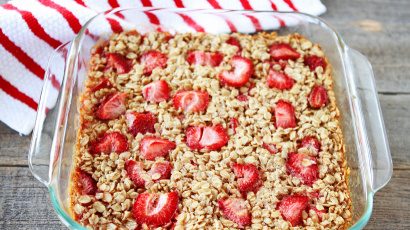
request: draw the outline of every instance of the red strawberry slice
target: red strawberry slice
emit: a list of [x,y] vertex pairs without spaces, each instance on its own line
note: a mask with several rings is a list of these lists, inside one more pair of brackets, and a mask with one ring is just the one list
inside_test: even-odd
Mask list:
[[133,160],[127,160],[125,163],[125,169],[129,178],[131,179],[137,188],[143,188],[145,185],[145,181],[142,176],[142,175],[146,173],[144,170],[142,162],[137,162]]
[[219,209],[221,210],[223,216],[239,225],[242,228],[251,224],[251,215],[247,207],[246,206],[246,202],[244,199],[240,198],[224,198],[218,200]]
[[248,101],[248,96],[243,94],[241,94],[237,96],[237,98],[239,101],[244,102]]
[[320,221],[321,220],[322,220],[323,215],[327,213],[328,212],[324,209],[322,210],[318,210],[315,205],[310,205],[309,210],[313,210],[317,215]]
[[157,121],[157,119],[153,114],[148,112],[144,113],[140,113],[132,111],[133,112],[127,112],[125,116],[126,116],[126,121],[128,128],[129,132],[135,136],[139,133],[143,134],[150,133],[155,133],[155,127],[154,127]]
[[275,154],[279,151],[278,150],[274,144],[263,143],[263,147],[267,150],[272,154],[274,155]]
[[267,81],[267,83],[270,88],[274,88],[282,90],[288,90],[292,88],[294,84],[294,80],[290,77],[284,73],[271,69],[268,74]]
[[95,194],[97,190],[97,183],[92,177],[90,174],[80,169],[77,169],[77,179],[81,193],[85,195],[95,195]]
[[158,162],[154,163],[154,164],[148,173],[150,175],[159,174],[160,176],[159,178],[154,181],[156,181],[164,179],[169,179],[171,176],[172,166],[170,162],[166,161],[164,162]]
[[235,56],[231,59],[230,63],[232,67],[232,71],[223,71],[219,74],[219,78],[222,83],[233,87],[239,87],[243,86],[248,82],[250,78],[253,73],[253,64],[251,60],[250,59],[239,56]]
[[186,112],[202,112],[206,110],[209,103],[210,98],[208,93],[205,91],[192,90],[190,91],[180,91],[174,95],[173,100],[174,107],[178,109],[179,108],[183,109]]
[[301,142],[301,146],[302,148],[306,148],[313,151],[317,153],[320,151],[321,144],[317,138],[312,136],[306,136],[308,137],[304,137]]
[[103,78],[100,82],[91,88],[91,91],[94,92],[95,92],[101,89],[106,88],[111,88],[112,86],[111,82],[107,78]]
[[230,121],[230,126],[234,133],[236,133],[236,129],[239,125],[239,123],[238,119],[234,118],[231,118]]
[[160,81],[155,81],[145,86],[144,87],[142,91],[143,96],[145,100],[152,102],[160,102],[168,100],[170,96],[170,88],[165,80],[158,80]]
[[319,85],[315,85],[312,89],[310,94],[308,98],[309,103],[312,108],[317,109],[318,109],[324,106],[328,103],[328,97],[326,89],[323,86]]
[[314,55],[310,55],[312,56],[305,56],[304,59],[304,64],[308,66],[310,66],[309,67],[311,71],[315,71],[316,68],[320,66],[325,70],[327,65],[327,64],[324,58]]
[[125,100],[126,102],[127,94],[125,93],[121,93],[117,92],[110,95],[105,98],[101,103],[97,109],[96,113],[96,117],[102,120],[109,120],[118,118],[121,115],[126,111]]
[[114,69],[116,70],[118,74],[122,74],[127,73],[131,70],[132,66],[132,61],[128,59],[124,56],[120,54],[116,53],[108,53],[106,54],[107,62],[106,69]]
[[288,59],[294,60],[298,59],[300,56],[300,54],[288,44],[284,43],[276,43],[278,44],[273,44],[270,48],[270,54],[272,59],[276,61],[283,60],[290,60]]
[[315,157],[300,153],[290,153],[289,152],[288,157],[286,164],[287,172],[293,176],[300,179],[303,183],[309,186],[311,186],[318,178],[319,177],[318,172],[318,167],[317,160]]
[[112,132],[110,133],[106,133],[102,136],[96,140],[90,143],[90,153],[94,154],[109,154],[113,152],[120,153],[127,151],[129,149],[127,137],[125,136],[119,132]]
[[255,165],[251,164],[243,164],[233,163],[231,167],[232,167],[234,173],[237,178],[238,187],[239,191],[245,193],[251,191],[255,192],[256,193],[262,183],[261,181],[260,174],[257,167]]
[[275,112],[274,110],[275,115],[276,125],[277,128],[281,127],[284,128],[292,128],[296,126],[296,121],[295,112],[293,106],[289,102],[281,100],[279,100],[276,105]]
[[167,64],[167,61],[168,59],[166,55],[158,51],[154,50],[149,50],[151,51],[148,51],[143,54],[142,55],[140,59],[141,64],[144,64],[144,74],[146,74],[150,75],[155,68],[165,68]]
[[143,193],[138,196],[133,206],[132,212],[134,217],[138,224],[144,224],[154,226],[162,226],[170,222],[174,216],[177,210],[178,206],[178,194],[175,190],[174,192],[164,193]]
[[239,55],[242,50],[242,48],[239,41],[234,37],[230,37],[226,42],[227,44],[238,47],[238,52],[237,52]]
[[284,197],[277,206],[277,208],[281,213],[281,214],[285,220],[290,222],[292,226],[296,226],[302,223],[302,212],[307,209],[309,203],[309,199],[307,196],[299,195],[290,195]]
[[140,155],[144,158],[148,160],[153,160],[158,157],[164,157],[169,154],[170,151],[176,148],[176,144],[173,142],[162,138],[146,136],[141,140],[140,145]]
[[211,67],[219,66],[223,59],[223,57],[222,53],[218,52],[213,53],[209,52],[202,51],[196,50],[198,51],[189,51],[186,59],[188,63],[192,65],[192,64],[206,66],[213,66]]
[[210,151],[218,150],[227,144],[229,138],[225,130],[221,124],[219,124],[212,126],[191,126],[186,129],[186,141],[188,146],[192,149],[197,150],[204,149]]

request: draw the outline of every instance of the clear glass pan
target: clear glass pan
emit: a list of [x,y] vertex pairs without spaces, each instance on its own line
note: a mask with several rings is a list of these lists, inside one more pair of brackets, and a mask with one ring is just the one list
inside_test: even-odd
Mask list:
[[[334,87],[338,105],[342,115],[341,121],[346,145],[346,154],[350,175],[349,185],[352,194],[353,214],[353,224],[349,229],[362,229],[369,220],[372,210],[374,193],[387,184],[392,174],[392,161],[375,86],[371,65],[363,55],[347,46],[337,32],[319,18],[301,13],[250,11],[205,10],[192,10],[139,8],[140,9],[117,9],[107,13],[102,13],[89,20],[74,40],[57,48],[55,53],[50,59],[40,103],[29,155],[30,168],[34,176],[48,187],[54,208],[62,222],[71,229],[84,229],[80,224],[73,220],[69,213],[69,197],[68,188],[78,124],[78,98],[84,87],[91,47],[98,41],[107,39],[112,32],[107,20],[118,19],[125,30],[136,29],[142,33],[158,29],[156,20],[149,20],[148,14],[154,14],[161,22],[161,30],[173,32],[193,32],[197,30],[213,33],[230,33],[234,28],[237,32],[248,33],[276,30],[280,35],[296,32],[321,45],[333,67]],[[52,88],[51,80],[54,76],[61,80],[61,89]],[[185,16],[195,19],[197,24],[189,23]],[[252,23],[252,17],[259,19],[259,26]]]

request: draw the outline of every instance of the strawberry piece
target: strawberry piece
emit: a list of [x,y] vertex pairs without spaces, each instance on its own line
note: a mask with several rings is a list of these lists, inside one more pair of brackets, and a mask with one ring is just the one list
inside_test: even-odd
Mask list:
[[248,101],[248,96],[243,94],[241,94],[237,96],[237,98],[239,101],[244,102]]
[[242,50],[242,48],[239,41],[234,37],[231,36],[226,42],[227,44],[238,47],[238,52],[237,52],[239,55]]
[[137,162],[133,160],[127,160],[125,163],[125,169],[129,178],[133,181],[134,185],[138,188],[142,188],[144,187],[146,182],[143,178],[142,175],[146,173],[144,170],[142,162]]
[[236,129],[239,125],[239,123],[238,119],[234,118],[231,118],[230,121],[230,126],[234,133],[236,133]]
[[317,138],[312,136],[306,136],[308,137],[304,137],[301,142],[301,146],[302,148],[306,148],[310,150],[312,150],[317,153],[320,151],[321,144]]
[[251,191],[255,192],[256,193],[259,188],[262,184],[260,174],[257,167],[255,165],[251,164],[243,164],[233,163],[231,167],[232,168],[234,173],[237,178],[238,188],[240,192],[245,193]]
[[279,100],[276,105],[275,112],[274,110],[275,115],[276,125],[277,128],[281,127],[284,128],[292,128],[296,126],[296,121],[295,112],[293,106],[289,102],[281,100]]
[[321,66],[323,70],[325,70],[327,65],[327,64],[324,58],[314,55],[310,55],[312,56],[305,56],[304,59],[304,64],[308,66],[311,71],[315,71],[316,68],[320,66]]
[[251,215],[247,207],[246,206],[246,202],[244,199],[240,198],[224,198],[218,200],[219,209],[221,210],[223,216],[239,225],[242,228],[251,224]]
[[92,90],[90,91],[95,92],[101,89],[106,88],[111,88],[112,86],[111,81],[110,83],[109,79],[105,78],[103,79],[97,84],[90,89]]
[[277,206],[277,208],[281,213],[282,216],[285,220],[290,222],[292,226],[296,226],[302,223],[302,213],[308,206],[309,199],[307,196],[299,195],[290,195],[284,197]]
[[138,224],[144,224],[154,226],[162,226],[170,222],[176,213],[178,206],[178,194],[175,190],[174,192],[164,193],[145,193],[139,194],[133,206],[132,212],[134,217]]
[[219,78],[222,83],[233,87],[239,87],[243,86],[248,82],[250,78],[253,73],[253,64],[251,60],[250,59],[239,56],[235,56],[231,59],[230,63],[232,66],[232,70],[228,71],[227,70],[223,71],[219,74]]
[[309,103],[312,108],[317,109],[318,109],[324,106],[328,103],[328,97],[326,89],[323,86],[319,85],[315,85],[312,89],[310,94],[308,98]]
[[294,84],[294,80],[290,77],[284,73],[271,69],[268,74],[267,81],[268,86],[271,88],[275,88],[281,90],[288,90],[292,88]]
[[96,117],[102,120],[109,120],[118,118],[121,115],[126,111],[125,100],[126,102],[127,94],[125,93],[121,93],[117,92],[110,95],[105,98],[101,103],[97,109],[96,113]]
[[141,64],[144,64],[144,69],[143,73],[146,74],[150,75],[155,68],[161,68],[161,69],[166,67],[168,58],[167,57],[166,55],[158,51],[154,50],[150,50],[142,54],[141,58],[140,59]]
[[159,174],[160,176],[159,178],[154,181],[156,181],[164,179],[169,179],[171,176],[172,166],[170,162],[167,161],[163,162],[155,162],[151,169],[148,173],[150,175]]
[[119,132],[112,132],[110,133],[106,133],[102,136],[96,140],[90,143],[90,153],[95,155],[98,154],[109,154],[113,152],[120,153],[127,151],[129,149],[127,137],[125,136]]
[[219,66],[223,59],[223,57],[222,53],[218,52],[213,53],[209,52],[202,51],[196,50],[198,51],[189,51],[186,59],[188,63],[192,65],[192,64],[204,66],[213,66],[211,67]]
[[151,113],[149,112],[143,113],[133,112],[135,111],[131,112],[127,112],[125,116],[126,116],[126,121],[128,128],[129,132],[135,136],[139,133],[143,134],[150,133],[155,133],[155,123],[157,122],[157,118]]
[[97,190],[97,183],[92,177],[90,174],[80,169],[77,169],[76,175],[77,173],[77,179],[81,193],[81,194],[88,195],[95,195],[95,194]]
[[311,186],[318,178],[319,177],[318,172],[318,167],[317,160],[315,157],[300,153],[290,153],[289,152],[288,157],[286,164],[287,172],[293,176],[300,179],[303,183],[309,186]]
[[322,210],[318,210],[315,205],[310,205],[309,210],[313,210],[316,214],[318,216],[319,220],[322,220],[323,215],[327,213],[328,212],[324,209]]
[[180,91],[174,95],[173,100],[174,107],[178,109],[179,108],[183,109],[186,112],[201,112],[206,110],[209,103],[210,98],[208,93],[205,91],[192,90],[190,91]]
[[162,138],[146,136],[141,140],[140,145],[140,155],[144,158],[148,160],[153,160],[158,157],[164,157],[169,154],[170,151],[176,148],[176,144],[173,142]]
[[155,81],[145,86],[144,87],[142,91],[143,96],[145,100],[152,102],[159,102],[166,101],[170,96],[170,88],[167,83],[167,82],[163,80],[158,80],[160,81]]
[[186,129],[186,140],[187,144],[191,149],[196,150],[204,149],[209,151],[218,150],[227,144],[229,138],[225,130],[221,124],[219,124],[212,126],[191,126]]
[[263,143],[263,145],[261,145],[273,155],[277,153],[278,151],[278,150],[274,144]]
[[107,62],[106,69],[114,69],[116,70],[118,74],[122,74],[127,73],[131,70],[132,66],[132,61],[128,59],[124,56],[120,54],[116,53],[108,53],[106,54]]
[[284,43],[279,43],[271,45],[270,50],[270,54],[272,59],[276,61],[283,60],[290,60],[288,59],[294,60],[298,59],[300,56],[300,54],[288,44]]

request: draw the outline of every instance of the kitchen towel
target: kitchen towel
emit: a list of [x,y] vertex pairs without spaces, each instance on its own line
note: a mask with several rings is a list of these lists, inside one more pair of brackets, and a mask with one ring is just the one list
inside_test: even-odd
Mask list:
[[[0,120],[21,134],[29,134],[33,129],[38,105],[48,60],[54,49],[72,39],[89,19],[98,13],[118,7],[146,7],[167,8],[219,9],[263,10],[274,11],[298,11],[318,16],[326,11],[325,6],[318,0],[131,0],[15,0],[0,6]],[[113,31],[121,30],[121,17],[108,19],[107,22]],[[192,23],[194,19],[181,13],[182,21],[186,23]],[[57,76],[53,83],[57,92],[62,76]],[[259,25],[258,18],[249,17],[250,25]],[[160,20],[156,22],[161,24]]]

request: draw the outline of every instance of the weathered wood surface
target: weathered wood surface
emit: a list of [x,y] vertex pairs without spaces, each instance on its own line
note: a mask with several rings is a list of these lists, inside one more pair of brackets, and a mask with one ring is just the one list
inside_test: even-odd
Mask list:
[[[368,57],[372,64],[374,69],[378,91],[388,135],[395,169],[392,179],[387,186],[378,192],[375,197],[372,217],[366,229],[410,229],[410,159],[409,155],[410,143],[409,133],[410,127],[410,54],[410,0],[356,0],[348,1],[322,0],[329,10],[322,17],[337,30],[338,30],[349,46],[358,50]],[[22,137],[4,125],[0,123],[0,229],[65,229],[52,209],[47,189],[32,177],[27,166],[27,152],[31,137]],[[0,0],[1,4],[6,0]]]

